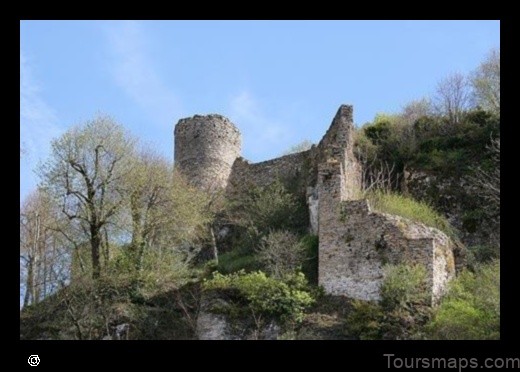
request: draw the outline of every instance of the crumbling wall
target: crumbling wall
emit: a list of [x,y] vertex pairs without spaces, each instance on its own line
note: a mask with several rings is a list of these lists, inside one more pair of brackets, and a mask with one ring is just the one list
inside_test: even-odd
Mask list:
[[[455,267],[453,253],[453,244],[449,238],[439,230],[396,216],[371,211],[368,200],[344,201],[338,208],[338,213],[332,211],[331,216],[325,221],[320,221],[320,251],[319,282],[328,293],[366,300],[378,300],[380,296],[379,289],[383,279],[383,268],[384,264],[416,263],[423,264],[427,270],[429,286],[433,302],[437,301],[445,291],[447,282],[455,276]],[[322,235],[322,227],[326,229]]]
[[246,160],[242,158],[238,158],[234,163],[228,185],[228,191],[230,194],[243,188],[248,188],[252,186],[266,186],[277,180],[297,183],[302,185],[306,184],[311,162],[311,150],[288,155],[262,162],[256,163],[250,163]]
[[319,144],[306,151],[252,164],[240,157],[240,133],[229,120],[219,115],[197,116],[180,120],[175,129],[175,161],[189,178],[199,185],[206,186],[216,185],[226,189],[229,197],[233,198],[233,193],[254,186],[265,186],[278,179],[292,182],[294,187],[292,191],[305,196],[309,206],[310,231],[319,235],[319,282],[328,293],[368,300],[377,300],[383,276],[383,265],[387,263],[396,264],[404,262],[424,264],[428,271],[433,302],[442,295],[448,281],[454,276],[453,244],[447,236],[438,230],[398,217],[371,211],[367,201],[359,199],[361,186],[361,167],[353,152],[355,131],[352,114],[352,106],[342,105],[338,110],[329,128]]

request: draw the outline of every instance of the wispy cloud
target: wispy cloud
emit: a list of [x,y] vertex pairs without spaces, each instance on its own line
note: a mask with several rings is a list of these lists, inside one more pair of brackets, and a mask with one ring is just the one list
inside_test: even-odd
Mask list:
[[36,183],[36,179],[32,171],[38,162],[47,156],[49,152],[51,140],[59,135],[61,131],[55,111],[47,104],[42,95],[42,89],[37,79],[34,75],[31,62],[21,49],[20,52],[20,148],[24,150],[21,155],[20,168],[21,198],[31,189],[35,187]]
[[119,21],[113,23],[106,29],[110,57],[110,70],[115,81],[132,100],[143,109],[157,123],[163,125],[171,125],[170,121],[179,114],[180,106],[178,97],[163,82],[153,67],[153,63],[147,51],[147,38],[142,23],[135,21]]
[[262,111],[259,102],[248,91],[244,91],[233,97],[230,103],[230,109],[229,113],[230,119],[240,127],[243,134],[243,147],[246,155],[252,156],[252,160],[265,160],[271,157],[277,156],[286,146],[290,132],[288,127],[274,118],[271,118]]

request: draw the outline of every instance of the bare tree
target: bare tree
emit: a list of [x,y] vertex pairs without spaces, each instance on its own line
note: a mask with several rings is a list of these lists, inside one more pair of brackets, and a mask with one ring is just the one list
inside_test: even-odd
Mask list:
[[423,98],[419,100],[414,100],[408,103],[403,107],[401,112],[399,115],[400,118],[405,124],[410,125],[414,124],[419,118],[432,115],[433,109],[432,104],[429,98]]
[[53,142],[51,154],[49,160],[41,166],[40,172],[42,179],[42,184],[51,195],[59,202],[62,213],[72,222],[77,222],[83,233],[83,237],[89,241],[91,254],[92,276],[95,280],[100,277],[101,269],[100,256],[103,237],[103,228],[115,220],[124,200],[123,179],[128,176],[130,169],[129,155],[133,152],[134,140],[125,132],[123,128],[108,117],[101,116],[80,126],[75,126]]
[[259,259],[263,262],[267,271],[276,277],[280,278],[289,273],[294,272],[297,268],[301,266],[305,258],[305,248],[296,235],[288,231],[271,231],[267,236],[263,238],[261,243],[257,250]]
[[487,110],[500,114],[500,49],[492,49],[485,60],[472,75],[471,81],[473,88],[474,99],[478,105]]
[[58,211],[51,198],[41,190],[36,190],[27,196],[21,207],[20,214],[20,247],[21,275],[24,279],[21,287],[25,292],[23,306],[38,302],[62,285],[66,277],[66,260],[64,246],[60,236],[55,229]]
[[470,98],[469,86],[465,77],[465,76],[459,73],[453,73],[439,82],[437,86],[434,101],[436,110],[441,114],[447,116],[451,123],[455,124],[459,123],[465,111],[469,108]]
[[493,164],[493,168],[489,170],[485,170],[481,167],[476,168],[472,178],[473,184],[477,185],[481,191],[481,195],[489,202],[489,207],[495,212],[497,217],[499,217],[500,199],[500,138],[492,139],[491,144],[486,147],[490,153]]

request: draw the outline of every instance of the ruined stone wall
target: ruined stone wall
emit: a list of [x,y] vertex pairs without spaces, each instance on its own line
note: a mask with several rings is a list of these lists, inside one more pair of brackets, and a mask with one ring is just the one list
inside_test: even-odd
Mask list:
[[[455,267],[451,240],[439,230],[396,216],[371,211],[367,200],[345,201],[330,211],[327,221],[320,220],[319,281],[328,293],[366,300],[378,300],[380,296],[380,286],[383,280],[383,268],[384,264],[417,263],[423,264],[427,269],[429,286],[433,302],[437,301],[445,291],[447,282],[455,276]],[[329,184],[338,182],[330,179]]]
[[233,197],[233,193],[254,186],[265,186],[276,180],[292,182],[292,191],[305,196],[309,205],[310,231],[319,235],[319,283],[324,286],[327,293],[368,300],[377,300],[380,295],[379,289],[383,278],[383,264],[422,263],[427,269],[433,302],[437,300],[454,274],[453,244],[447,236],[438,230],[395,216],[372,212],[365,200],[354,200],[360,197],[361,167],[353,152],[355,130],[352,118],[352,106],[341,105],[329,128],[319,144],[306,151],[252,164],[240,157],[240,133],[229,120],[219,115],[199,116],[180,120],[175,129],[175,161],[190,179],[200,186],[225,188],[229,197]]
[[298,182],[303,180],[302,184],[305,184],[308,176],[311,159],[311,150],[288,155],[262,162],[256,163],[250,163],[246,160],[242,158],[237,159],[234,164],[229,180],[228,191],[231,192],[244,187],[257,186],[266,186],[277,180],[292,182],[290,181]]
[[220,115],[210,115],[202,116],[196,115],[190,118],[180,119],[175,128],[174,134],[175,142],[175,163],[191,182],[205,189],[223,188],[227,185],[233,164],[240,155],[241,147],[241,136],[239,130],[226,118]]

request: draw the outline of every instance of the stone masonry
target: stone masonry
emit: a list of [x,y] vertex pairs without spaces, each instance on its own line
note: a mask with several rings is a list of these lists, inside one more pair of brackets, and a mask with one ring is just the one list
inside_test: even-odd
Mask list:
[[329,294],[367,300],[378,300],[384,264],[421,263],[426,267],[433,303],[444,293],[447,282],[454,276],[453,244],[447,236],[438,230],[399,217],[372,211],[366,200],[356,200],[360,194],[361,167],[353,153],[355,129],[352,118],[352,106],[342,105],[339,109],[326,133],[319,144],[306,151],[258,163],[250,163],[240,156],[241,133],[228,119],[219,115],[196,116],[180,120],[175,128],[175,163],[194,184],[206,189],[224,189],[230,197],[242,188],[267,185],[277,179],[293,179],[300,188],[296,191],[307,197],[310,215],[309,230],[319,236],[319,282]]

